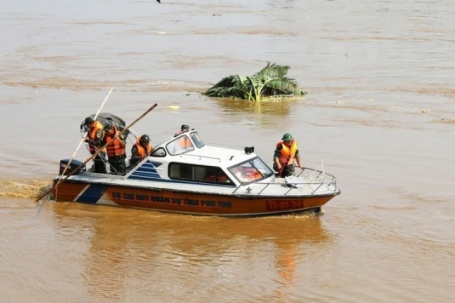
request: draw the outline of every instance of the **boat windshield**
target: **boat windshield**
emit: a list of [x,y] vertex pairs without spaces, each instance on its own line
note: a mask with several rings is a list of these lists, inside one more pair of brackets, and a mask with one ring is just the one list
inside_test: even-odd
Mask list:
[[257,181],[262,179],[267,178],[273,175],[273,171],[258,157],[257,157],[250,160],[234,166],[229,168],[230,173],[234,175],[240,182],[250,182]]
[[194,143],[195,144],[197,148],[201,148],[205,145],[204,143],[199,136],[197,132],[191,132],[190,135],[191,138]]
[[194,146],[187,134],[185,134],[177,137],[166,145],[166,149],[167,149],[170,155],[176,155],[184,153],[190,151],[194,150]]

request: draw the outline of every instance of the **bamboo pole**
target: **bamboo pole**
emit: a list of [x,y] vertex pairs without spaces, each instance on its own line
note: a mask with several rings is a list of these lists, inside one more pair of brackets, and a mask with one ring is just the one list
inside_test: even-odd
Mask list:
[[52,187],[47,191],[36,199],[35,202],[37,202],[47,195],[53,190],[55,189],[60,182],[64,182],[65,181],[72,175],[76,172],[88,162],[96,157],[99,153],[116,139],[120,136],[127,130],[130,128],[141,119],[157,106],[157,104],[155,104],[151,107],[139,117],[115,136],[115,137],[100,148],[86,160],[84,162],[74,169],[67,175],[59,180],[56,185]]

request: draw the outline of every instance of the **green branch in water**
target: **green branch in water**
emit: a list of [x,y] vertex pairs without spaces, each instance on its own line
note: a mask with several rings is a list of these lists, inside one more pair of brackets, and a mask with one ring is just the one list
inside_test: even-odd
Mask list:
[[289,66],[284,66],[273,64],[268,62],[266,66],[260,71],[250,77],[236,74],[224,78],[207,90],[201,94],[211,97],[242,99],[259,102],[264,99],[274,99],[278,97],[281,98],[301,97],[308,93],[298,86],[295,80],[287,77],[286,75],[290,68]]

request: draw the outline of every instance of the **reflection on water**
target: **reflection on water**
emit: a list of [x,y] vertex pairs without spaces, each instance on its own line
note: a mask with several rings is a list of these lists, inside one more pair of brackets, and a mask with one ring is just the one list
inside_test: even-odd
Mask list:
[[[91,299],[110,299],[120,302],[124,300],[129,288],[140,284],[147,287],[147,291],[160,290],[156,283],[167,285],[170,291],[187,291],[199,283],[207,283],[206,279],[228,279],[222,283],[224,287],[233,291],[247,294],[250,290],[240,285],[246,284],[251,275],[257,276],[266,275],[270,281],[264,286],[274,289],[270,295],[282,295],[282,289],[293,287],[302,282],[296,274],[296,264],[307,258],[306,254],[315,246],[330,245],[330,236],[322,227],[320,218],[311,214],[297,216],[242,219],[209,218],[156,213],[156,212],[69,203],[57,203],[53,206],[55,230],[59,242],[65,242],[75,238],[79,247],[87,247],[79,258],[84,272],[84,283]],[[252,266],[251,262],[275,267],[264,273],[261,267]],[[250,267],[250,271],[244,272],[244,266]],[[150,296],[146,293],[141,293],[142,298]]]
[[294,107],[297,106],[297,100],[293,99],[285,100],[274,100],[258,102],[248,102],[244,100],[237,100],[217,98],[213,100],[229,114],[242,113],[266,114],[271,115],[278,117],[287,117]]

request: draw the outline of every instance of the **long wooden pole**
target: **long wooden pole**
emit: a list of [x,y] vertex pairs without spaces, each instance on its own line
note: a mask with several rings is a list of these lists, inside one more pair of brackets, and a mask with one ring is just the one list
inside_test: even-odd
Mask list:
[[[86,138],[87,132],[86,132],[79,143],[79,144],[71,157],[69,161],[65,167],[64,172],[63,170],[62,174],[63,176],[66,172],[70,164],[74,158],[79,149],[81,145],[85,140]],[[96,120],[100,112],[104,106],[107,101],[113,90],[113,86],[109,91],[100,107],[97,112],[95,116],[94,115],[94,120]],[[60,183],[60,180],[59,181]]]
[[105,98],[101,106],[98,110],[94,117],[94,120],[96,120],[101,111],[104,106],[105,102],[106,103],[114,88],[115,87],[111,87],[111,88]]
[[[106,147],[125,132],[146,115],[158,105],[156,104],[155,104],[151,107],[139,117],[135,120],[129,125],[120,132],[111,140],[101,147],[85,161],[73,170],[63,178],[58,181],[64,182],[65,181],[72,175],[76,172],[88,162],[93,159]],[[50,193],[57,186],[53,186],[47,191],[36,199],[35,202],[37,202]]]

